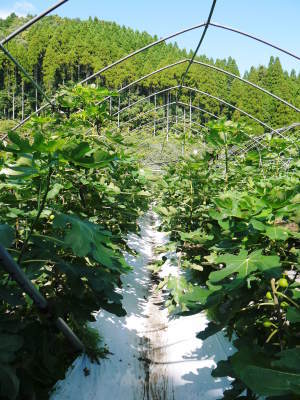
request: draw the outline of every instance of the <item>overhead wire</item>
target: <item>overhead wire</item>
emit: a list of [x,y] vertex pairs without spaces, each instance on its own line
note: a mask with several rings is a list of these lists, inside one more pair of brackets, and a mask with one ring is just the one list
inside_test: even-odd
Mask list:
[[36,16],[27,22],[10,34],[0,42],[3,45],[33,25],[51,12],[53,11],[65,3],[69,1],[70,0],[62,0],[60,1],[37,16]]
[[213,14],[217,1],[218,0],[213,0],[213,1],[207,21],[204,29],[198,44],[190,61],[185,71],[182,76],[181,81],[181,86],[185,85],[184,84],[185,79],[194,60],[198,52],[205,37],[207,31]]
[[0,48],[3,52],[11,61],[17,68],[17,69],[21,71],[26,78],[30,81],[42,96],[46,99],[49,104],[49,105],[53,105],[53,102],[47,95],[43,90],[39,84],[35,81],[25,69],[13,56],[4,46],[1,42],[0,44]]

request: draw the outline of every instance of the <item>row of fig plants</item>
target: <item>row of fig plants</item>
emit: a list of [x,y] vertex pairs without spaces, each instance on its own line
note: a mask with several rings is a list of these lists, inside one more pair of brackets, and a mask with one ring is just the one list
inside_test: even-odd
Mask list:
[[236,352],[226,360],[220,361],[211,374],[215,377],[229,376],[233,378],[231,388],[224,392],[224,399],[257,399],[263,396],[269,400],[273,399],[290,400],[300,398],[300,285],[299,281],[300,261],[300,235],[299,231],[300,215],[300,183],[299,141],[296,134],[290,134],[288,139],[272,134],[257,139],[246,126],[229,121],[222,120],[211,123],[201,137],[191,138],[190,142],[197,144],[198,149],[175,164],[170,165],[157,183],[157,191],[159,198],[157,209],[164,221],[164,229],[170,231],[172,242],[168,245],[176,249],[182,272],[180,278],[166,278],[160,286],[166,285],[170,292],[168,306],[172,312],[185,313],[199,313],[205,309],[210,321],[206,330],[198,335],[203,340],[222,329],[235,345]]
[[88,322],[94,320],[94,313],[100,309],[104,309],[119,316],[126,314],[121,302],[122,297],[115,289],[121,285],[120,275],[131,270],[122,257],[125,246],[124,234],[129,230],[136,229],[136,220],[140,213],[147,208],[148,195],[145,189],[146,179],[140,172],[138,164],[120,135],[109,130],[110,121],[105,104],[100,102],[110,93],[102,89],[78,86],[74,89],[63,88],[57,96],[55,108],[42,116],[31,119],[21,131],[8,131],[0,146],[0,242],[9,252],[35,286],[48,301],[49,307],[46,314],[42,314],[14,280],[0,267],[0,400],[48,399],[50,389],[58,379],[63,378],[67,367],[76,356],[70,345],[54,324],[57,317],[62,317],[82,340],[89,356],[94,359],[105,356],[107,351],[98,334],[88,326]]

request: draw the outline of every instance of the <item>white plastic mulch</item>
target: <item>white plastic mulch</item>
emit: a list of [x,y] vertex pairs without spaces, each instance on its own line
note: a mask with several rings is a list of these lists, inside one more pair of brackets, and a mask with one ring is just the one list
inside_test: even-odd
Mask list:
[[[100,365],[91,363],[85,356],[79,357],[69,370],[65,379],[57,384],[50,400],[197,400],[215,400],[222,397],[223,391],[229,387],[229,379],[215,379],[210,375],[217,362],[233,352],[232,346],[221,333],[215,335],[203,341],[196,338],[196,333],[204,330],[208,323],[205,313],[192,316],[187,316],[169,319],[167,310],[163,306],[163,293],[155,290],[157,285],[153,280],[147,266],[154,257],[154,248],[168,242],[168,235],[158,232],[159,222],[157,216],[149,210],[139,221],[140,235],[128,234],[128,246],[137,252],[137,256],[125,254],[126,261],[135,269],[129,274],[122,277],[123,287],[123,305],[128,314],[121,319],[105,311],[99,312],[93,327],[97,328],[112,354],[105,360],[101,360]],[[161,277],[171,274],[178,275],[178,267],[168,260],[162,268]],[[89,375],[85,377],[84,370],[89,369]]]

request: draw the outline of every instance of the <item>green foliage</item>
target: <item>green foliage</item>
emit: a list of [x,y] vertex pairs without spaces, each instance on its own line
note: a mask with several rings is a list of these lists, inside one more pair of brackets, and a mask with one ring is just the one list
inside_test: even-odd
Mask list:
[[93,103],[102,101],[108,94],[107,90],[79,86],[73,89],[63,88],[56,98],[60,110],[51,114],[33,118],[26,126],[23,133],[8,131],[7,143],[2,144],[0,150],[0,243],[5,246],[27,276],[48,301],[49,309],[47,314],[41,314],[31,300],[1,267],[0,272],[0,356],[1,360],[0,377],[0,399],[13,400],[32,398],[47,399],[49,391],[57,380],[63,378],[65,371],[76,355],[64,337],[56,328],[54,323],[57,317],[63,317],[85,344],[88,355],[94,360],[105,356],[108,350],[102,347],[99,335],[87,326],[87,322],[94,320],[94,312],[103,309],[119,316],[126,315],[122,305],[122,297],[116,289],[121,286],[120,275],[130,270],[121,253],[126,247],[122,233],[131,230],[137,230],[136,221],[141,212],[147,208],[146,180],[140,172],[139,165],[124,145],[122,137],[107,130],[108,117],[105,107],[93,107]]
[[[48,93],[53,94],[61,84],[80,82],[88,76],[126,55],[155,41],[157,37],[120,26],[113,22],[100,21],[96,18],[87,20],[72,19],[49,16],[10,42],[9,50]],[[263,93],[237,80],[202,66],[193,64],[186,80],[186,84],[228,101],[274,127],[281,127],[300,120],[297,113]],[[112,89],[118,89],[139,78],[168,64],[191,57],[188,51],[179,49],[177,45],[162,43],[104,73],[96,82]],[[20,119],[36,109],[43,101],[32,85],[14,68],[16,67],[0,53],[0,119]],[[299,79],[294,70],[290,73],[283,71],[279,59],[272,57],[268,66],[251,67],[243,77],[267,89],[299,107]],[[168,87],[178,85],[182,74],[186,68],[186,64],[182,64],[140,82],[131,94],[136,96],[149,94]],[[237,121],[250,123],[248,118],[213,99],[194,92],[192,96],[193,104],[211,113]],[[240,76],[236,61],[231,58],[213,60],[203,55],[195,59],[218,67]],[[7,34],[25,21],[13,15],[4,20],[0,20],[3,35]],[[206,123],[210,118],[209,114],[205,113],[197,118],[199,123]],[[254,121],[250,122],[257,133],[263,133],[262,127]],[[121,103],[128,104],[128,92],[121,97]],[[96,106],[90,105],[88,112],[99,112]],[[189,95],[183,91],[182,101],[188,102]],[[118,101],[112,101],[112,107],[115,112],[118,106]],[[87,119],[86,110],[82,110],[80,118]],[[69,97],[65,95],[63,107],[68,105]],[[164,100],[161,95],[158,102]]]
[[[168,167],[160,180],[156,182],[157,210],[163,219],[166,230],[171,231],[172,244],[176,246],[182,270],[181,278],[167,278],[163,284],[169,289],[170,297],[167,303],[171,311],[194,313],[206,310],[211,321],[206,330],[198,335],[202,340],[223,329],[230,339],[238,338],[234,343],[238,352],[218,364],[213,376],[230,376],[234,379],[231,389],[224,392],[224,399],[256,399],[260,394],[269,399],[296,399],[299,394],[299,359],[298,338],[300,309],[299,262],[299,181],[300,173],[297,161],[292,162],[289,170],[280,169],[282,148],[272,144],[262,155],[262,163],[254,152],[247,153],[232,157],[232,151],[245,140],[245,132],[251,136],[251,131],[243,126],[222,120],[215,123],[209,123],[207,132],[198,139],[198,146],[206,149],[205,154],[182,157],[180,163]],[[265,157],[279,161],[271,164],[264,163]],[[298,146],[300,140],[294,134],[293,139]],[[289,148],[291,158],[293,151]],[[246,390],[247,396],[241,394]]]

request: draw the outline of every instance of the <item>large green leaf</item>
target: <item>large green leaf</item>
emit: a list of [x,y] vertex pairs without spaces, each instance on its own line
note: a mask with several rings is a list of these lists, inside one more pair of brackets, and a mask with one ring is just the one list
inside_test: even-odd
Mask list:
[[119,252],[115,251],[107,245],[111,245],[111,240],[112,236],[110,232],[104,230],[99,226],[88,221],[82,220],[77,217],[63,214],[60,214],[55,217],[54,223],[54,227],[61,229],[65,232],[64,243],[67,248],[71,248],[74,253],[79,257],[92,256],[94,260],[113,270],[124,271],[128,269],[123,261],[123,258]]
[[246,278],[248,275],[257,270],[261,270],[263,271],[278,267],[280,265],[280,261],[278,256],[266,256],[262,255],[262,250],[258,250],[253,252],[249,254],[246,250],[241,250],[238,255],[227,254],[219,256],[216,261],[218,263],[225,263],[227,268],[222,268],[221,270],[212,272],[209,276],[209,280],[213,282],[218,282],[233,274],[237,274],[238,278]]
[[0,334],[0,351],[9,351],[11,352],[16,351],[20,349],[23,343],[23,338],[17,335],[14,335]]
[[22,347],[23,343],[23,339],[21,336],[17,335],[0,334],[0,362],[8,363],[13,361],[15,357],[15,353]]
[[4,399],[14,400],[17,398],[19,391],[19,387],[20,383],[18,378],[17,377],[14,369],[8,365],[2,364],[0,364],[0,396]]
[[3,287],[0,287],[0,299],[6,303],[7,303],[13,306],[25,305],[26,304],[24,298],[20,289],[19,290],[15,290],[8,287]]
[[51,200],[55,198],[64,187],[63,185],[59,183],[55,183],[50,191],[48,192],[47,199],[51,199]]
[[300,323],[300,310],[295,307],[289,307],[287,311],[286,318],[287,316],[288,321],[290,321],[292,323]]
[[208,235],[200,229],[197,230],[192,232],[179,232],[180,234],[181,240],[189,242],[197,243],[201,244],[211,240],[213,239],[213,235]]
[[278,396],[283,395],[296,394],[300,395],[300,373],[296,373],[284,371],[279,371],[274,369],[251,365],[249,366],[246,365],[240,372],[240,376],[243,381],[250,389],[259,394],[263,396]]
[[275,355],[280,359],[275,361],[271,362],[272,367],[276,367],[275,368],[288,370],[300,373],[300,348],[292,348],[294,349],[289,349],[281,352]]
[[288,239],[289,238],[289,234],[287,230],[282,227],[278,226],[267,226],[266,229],[265,235],[269,237],[272,240],[277,240],[284,241]]
[[[289,352],[278,353],[279,361],[275,361],[270,365],[269,357],[254,346],[250,349],[250,342],[248,342],[239,347],[239,351],[230,357],[232,367],[237,377],[238,377],[255,393],[265,396],[276,396],[294,394],[300,394],[300,375],[298,371],[298,366],[294,371],[293,366],[296,363],[299,356],[298,352],[294,355]],[[290,358],[290,366],[286,369],[286,364]]]
[[32,150],[31,146],[28,140],[29,139],[24,139],[19,135],[15,132],[11,131],[12,132],[9,132],[8,136],[11,141],[16,147],[17,151],[21,152],[22,153],[30,153]]
[[15,234],[14,235],[14,231],[9,225],[3,224],[1,225],[0,226],[0,244],[3,246],[7,248],[11,246],[13,242]]

